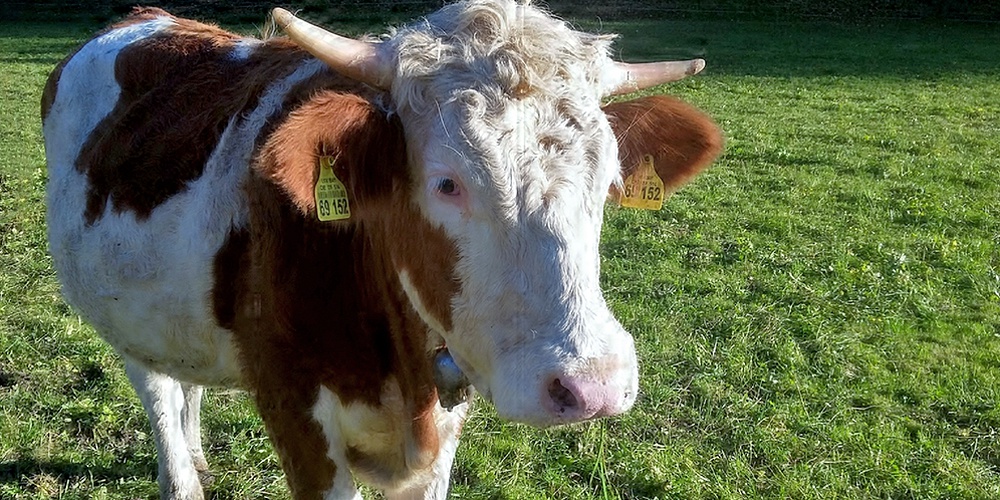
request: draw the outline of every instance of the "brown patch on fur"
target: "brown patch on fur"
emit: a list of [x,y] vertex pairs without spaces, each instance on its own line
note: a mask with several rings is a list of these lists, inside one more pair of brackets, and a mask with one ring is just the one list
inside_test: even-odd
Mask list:
[[[293,111],[286,120],[267,140],[260,154],[260,172],[281,188],[303,215],[315,217],[314,187],[318,178],[319,158],[323,153],[335,157],[334,171],[351,195],[352,217],[368,218],[371,211],[383,210],[393,187],[394,173],[405,173],[402,130],[397,118],[388,118],[360,96],[329,91],[320,91],[310,100]],[[376,126],[381,121],[385,126]]]
[[[263,370],[270,380],[265,384],[254,386],[252,390],[257,409],[263,420],[271,441],[280,459],[292,497],[296,499],[322,499],[322,493],[331,488],[337,467],[327,455],[327,442],[319,423],[312,418],[311,411],[317,400],[318,388],[293,383],[309,376],[307,372],[295,365],[294,360],[286,360],[286,362]],[[262,345],[257,348],[284,347],[271,345]],[[265,382],[261,378],[253,382]]]
[[[610,104],[603,108],[618,139],[619,147],[619,157],[623,170],[623,179],[632,173],[645,153],[653,155],[656,172],[663,181],[668,192],[672,192],[686,183],[711,163],[721,151],[724,141],[720,130],[709,117],[696,108],[675,98],[664,96],[650,96],[629,101]],[[617,188],[612,186],[612,195],[618,197]]]
[[[184,19],[175,19],[176,25],[165,32],[135,42],[120,53],[115,63],[115,77],[121,87],[121,95],[115,108],[92,132],[76,162],[77,168],[88,175],[90,181],[85,216],[91,224],[101,216],[110,197],[116,211],[131,210],[144,219],[159,205],[184,189],[187,183],[198,178],[231,117],[253,108],[268,84],[294,70],[306,54],[281,41],[261,45],[244,61],[229,57],[239,36],[216,27]],[[158,9],[142,9],[116,27],[127,25],[168,14]]]
[[212,300],[213,312],[217,323],[221,328],[233,329],[235,325],[236,307],[234,290],[246,285],[241,280],[242,276],[241,271],[249,266],[248,255],[249,236],[246,229],[232,228],[225,241],[215,256],[213,263],[213,277]]
[[[450,326],[450,299],[458,291],[453,277],[454,247],[441,230],[430,226],[412,200],[412,185],[401,124],[372,105],[359,87],[351,93],[322,89],[337,82],[320,77],[291,91],[283,116],[274,117],[274,128],[260,139],[261,146],[247,190],[250,204],[249,265],[243,269],[246,286],[236,289],[234,327],[244,375],[277,448],[294,494],[317,491],[336,469],[325,455],[325,440],[318,425],[305,425],[296,415],[310,415],[319,386],[326,386],[346,404],[356,402],[378,408],[386,379],[398,380],[406,411],[400,422],[412,422],[406,442],[435,456],[439,441],[432,412],[438,397],[433,383],[431,353],[426,352],[426,326],[410,305],[397,277],[398,269],[407,269],[434,313]],[[324,152],[336,156],[335,172],[348,189],[352,215],[347,221],[319,222],[314,211],[313,188],[318,176],[318,155]],[[410,474],[405,459],[370,456],[349,450],[350,460],[365,476],[391,482]],[[407,453],[407,443],[399,443],[399,453]]]
[[44,87],[40,105],[41,111],[41,117],[43,124],[47,117],[56,98],[58,87],[58,83],[65,66],[68,62],[84,45],[80,45],[64,59],[51,71]]
[[43,91],[41,102],[41,117],[43,122],[48,115],[57,93],[58,82],[65,66],[84,46],[92,40],[100,37],[115,29],[121,28],[163,16],[174,17],[160,8],[152,8],[134,7],[130,15],[121,21],[100,31],[85,42],[78,46],[51,71]]
[[[433,413],[437,398],[432,376],[431,353],[425,352],[427,327],[411,307],[396,274],[406,268],[430,310],[450,329],[450,299],[458,291],[452,268],[457,251],[441,230],[428,225],[412,201],[412,186],[401,125],[369,103],[375,93],[333,73],[322,73],[293,88],[286,97],[284,109],[262,130],[254,173],[246,187],[251,211],[248,229],[232,231],[214,259],[212,305],[218,325],[233,330],[245,380],[254,397],[296,498],[316,498],[330,488],[337,467],[327,456],[326,437],[311,415],[320,386],[328,386],[346,404],[357,401],[377,408],[383,385],[390,376],[398,379],[407,410],[401,421],[411,423],[406,443],[400,443],[400,454],[412,447],[437,453],[438,439]],[[282,38],[257,47],[247,62],[228,58],[237,38],[217,28],[179,19],[177,28],[137,42],[120,53],[115,76],[123,90],[118,104],[89,137],[76,166],[88,175],[91,186],[86,217],[93,224],[111,199],[115,210],[131,210],[142,218],[198,177],[231,117],[253,108],[269,83],[290,73],[306,55]],[[352,220],[324,224],[315,219],[312,192],[317,175],[317,155],[323,152],[337,156],[337,174],[351,192]],[[407,476],[406,461],[355,455],[356,462],[377,477],[392,479]],[[147,8],[125,21],[133,23],[163,14]]]
[[[410,200],[412,182],[406,165],[403,132],[397,117],[388,117],[362,96],[328,90],[314,91],[310,99],[290,113],[285,120],[267,139],[261,150],[259,172],[281,188],[303,216],[315,219],[314,187],[319,175],[318,160],[321,154],[335,156],[334,172],[349,192],[353,220],[329,223],[333,225],[345,225],[373,219],[381,219],[381,224],[372,228],[386,228],[385,241],[397,248],[393,251],[392,262],[398,270],[407,269],[415,283],[426,285],[421,290],[424,303],[446,329],[451,330],[451,299],[457,292],[457,284],[451,275],[432,276],[433,270],[448,269],[458,256],[452,245],[442,245],[447,239],[442,230],[428,226]],[[448,250],[441,252],[429,252],[426,245],[435,242]],[[419,233],[407,238],[400,238],[415,231]]]

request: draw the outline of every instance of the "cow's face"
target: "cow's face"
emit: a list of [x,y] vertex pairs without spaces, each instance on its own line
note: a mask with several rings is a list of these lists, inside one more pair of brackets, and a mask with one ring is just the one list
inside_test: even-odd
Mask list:
[[[457,282],[455,287],[419,278],[405,256],[396,261],[401,283],[414,307],[433,330],[442,337],[456,361],[480,393],[492,400],[501,416],[537,425],[553,425],[620,413],[632,406],[638,391],[637,363],[632,339],[609,311],[599,287],[599,239],[605,201],[622,175],[621,157],[629,155],[619,151],[619,142],[641,118],[629,112],[602,109],[601,100],[611,86],[608,75],[619,75],[622,69],[607,56],[609,39],[578,33],[533,7],[505,2],[484,1],[449,5],[419,24],[401,30],[383,46],[395,61],[389,79],[389,88],[406,135],[411,184],[409,196],[427,222],[442,231],[457,255],[435,272]],[[641,154],[678,149],[659,143]],[[708,161],[700,156],[691,160],[701,169]],[[432,303],[450,305],[446,309],[427,307]]]
[[[610,313],[599,288],[599,240],[604,200],[617,172],[616,147],[606,120],[595,114],[590,119],[591,134],[577,133],[571,142],[549,150],[533,140],[531,127],[507,123],[500,129],[485,127],[480,141],[459,139],[459,144],[443,144],[441,149],[423,149],[423,157],[412,162],[422,172],[415,197],[427,218],[446,232],[459,251],[454,273],[460,285],[452,301],[452,329],[443,333],[453,356],[480,391],[495,402],[499,412],[506,417],[538,424],[549,424],[620,412],[631,406],[637,391],[637,370],[632,340]],[[536,103],[512,103],[514,117],[523,113],[519,106]]]
[[[398,48],[401,70],[391,89],[405,128],[415,184],[412,197],[429,221],[443,229],[458,250],[453,273],[460,284],[451,300],[451,330],[441,332],[454,358],[479,391],[494,402],[501,416],[534,424],[547,425],[618,413],[632,406],[637,393],[637,366],[632,339],[609,312],[599,288],[599,239],[605,198],[620,172],[616,139],[601,106],[600,69],[612,62],[605,56],[607,41],[574,33],[536,10],[505,4],[482,4],[470,9],[439,12],[429,20],[438,29],[399,34]],[[421,289],[410,286],[411,301],[435,291]],[[444,39],[434,32],[449,33]]]
[[599,287],[599,239],[605,198],[619,173],[616,140],[595,96],[561,96],[557,102],[548,95],[516,98],[477,89],[462,89],[441,102],[441,115],[429,121],[426,115],[401,111],[416,181],[412,197],[429,221],[443,229],[458,250],[453,273],[459,284],[451,302],[451,331],[441,331],[453,356],[479,391],[494,402],[504,417],[536,424],[551,424],[622,412],[631,406],[637,392],[637,369],[632,340],[607,309]]

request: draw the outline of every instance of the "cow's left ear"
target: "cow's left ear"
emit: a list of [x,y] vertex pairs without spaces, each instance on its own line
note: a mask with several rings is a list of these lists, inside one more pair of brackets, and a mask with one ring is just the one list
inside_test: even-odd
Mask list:
[[[675,98],[657,95],[607,105],[603,109],[618,140],[619,157],[622,167],[622,178],[627,178],[638,166],[646,154],[653,157],[655,169],[668,193],[675,191],[709,165],[721,152],[724,140],[721,131],[708,116],[696,108]],[[612,196],[618,198],[617,186],[612,186]]]
[[280,121],[261,148],[256,167],[259,173],[281,188],[302,214],[308,217],[316,217],[316,187],[321,171],[320,165],[324,155],[332,160],[332,172],[345,188],[352,220],[361,217],[381,204],[388,203],[394,186],[404,185],[406,180],[399,176],[407,176],[405,141],[402,126],[397,116],[388,114],[360,96],[329,91],[321,91],[312,96]]

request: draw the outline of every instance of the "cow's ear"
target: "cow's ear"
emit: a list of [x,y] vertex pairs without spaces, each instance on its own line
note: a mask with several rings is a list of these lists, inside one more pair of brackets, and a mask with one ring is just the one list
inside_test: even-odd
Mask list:
[[[609,104],[603,108],[617,138],[623,179],[628,177],[638,166],[645,155],[652,155],[656,172],[669,193],[675,191],[709,165],[722,152],[723,138],[720,130],[708,116],[696,108],[675,98],[657,95],[640,98],[634,100]],[[618,187],[612,186],[612,196],[619,198]]]
[[388,114],[360,96],[329,91],[322,91],[314,95],[287,115],[274,129],[265,142],[258,157],[257,171],[281,188],[303,215],[316,217],[316,185],[320,175],[322,157],[329,157],[333,174],[345,187],[352,218],[377,209],[378,205],[389,202],[389,196],[394,188],[406,182],[403,177],[407,176],[405,143],[402,126],[396,115]]

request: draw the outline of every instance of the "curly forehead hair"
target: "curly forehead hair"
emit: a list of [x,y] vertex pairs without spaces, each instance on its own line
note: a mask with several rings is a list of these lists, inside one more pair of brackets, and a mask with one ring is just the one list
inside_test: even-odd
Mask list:
[[591,93],[598,99],[601,65],[609,61],[608,55],[613,36],[581,33],[570,28],[566,22],[555,18],[536,6],[511,0],[472,0],[451,4],[420,21],[404,27],[391,34],[388,41],[397,57],[394,97],[398,105],[405,105],[417,110],[423,108],[429,99],[439,99],[458,89],[476,89],[488,95],[495,93],[512,99],[535,94],[549,94],[555,96],[571,92],[577,95]]

